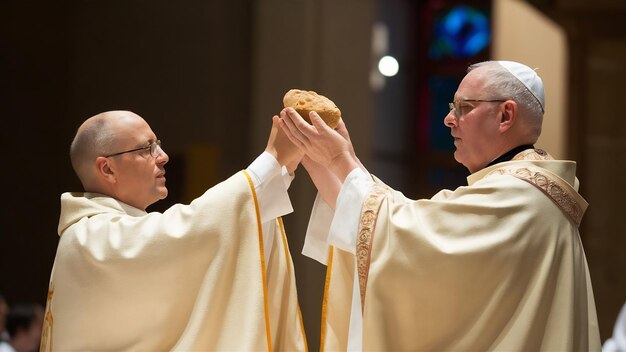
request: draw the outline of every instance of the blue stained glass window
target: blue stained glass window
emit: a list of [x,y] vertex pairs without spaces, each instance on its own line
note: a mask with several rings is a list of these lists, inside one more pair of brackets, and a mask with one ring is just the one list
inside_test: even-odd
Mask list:
[[433,41],[429,49],[429,55],[431,59],[438,60],[445,57],[458,58],[469,58],[479,53],[489,45],[491,34],[488,17],[485,12],[469,6],[461,5],[453,8],[437,20],[435,25]]

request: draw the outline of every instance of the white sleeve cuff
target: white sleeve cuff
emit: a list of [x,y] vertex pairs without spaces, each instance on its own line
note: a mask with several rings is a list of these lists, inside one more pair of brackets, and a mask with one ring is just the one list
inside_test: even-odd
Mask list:
[[338,248],[353,254],[356,254],[356,241],[362,206],[371,188],[374,183],[370,176],[366,174],[361,168],[355,168],[346,178],[342,186],[338,196],[334,216],[330,228],[328,238],[328,242]]
[[315,200],[306,232],[304,246],[302,252],[302,254],[319,262],[327,266],[329,248],[328,237],[330,226],[334,213],[330,206],[322,199],[319,193],[318,193]]
[[289,174],[289,172],[286,166],[282,166],[281,172],[284,183],[286,188],[289,189],[290,185],[295,177],[295,171],[293,175]]
[[[251,175],[257,196],[262,223],[272,220],[276,218],[294,212],[287,192],[287,183],[284,179],[282,168],[272,154],[264,151],[260,156],[255,159],[250,165],[247,170]],[[287,172],[287,177],[290,177]]]
[[247,170],[251,175],[255,188],[256,188],[266,181],[272,178],[281,172],[280,166],[275,158],[271,153],[265,151],[257,157],[248,167]]

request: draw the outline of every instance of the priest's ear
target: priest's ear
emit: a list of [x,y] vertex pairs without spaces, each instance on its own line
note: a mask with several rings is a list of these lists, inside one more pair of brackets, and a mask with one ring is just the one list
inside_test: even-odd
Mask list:
[[110,159],[106,157],[101,156],[96,158],[96,168],[97,178],[102,180],[108,183],[116,183],[116,178],[115,169]]
[[518,106],[516,102],[512,100],[507,100],[501,104],[500,109],[500,113],[499,129],[501,133],[503,133],[510,129],[516,122],[518,115]]

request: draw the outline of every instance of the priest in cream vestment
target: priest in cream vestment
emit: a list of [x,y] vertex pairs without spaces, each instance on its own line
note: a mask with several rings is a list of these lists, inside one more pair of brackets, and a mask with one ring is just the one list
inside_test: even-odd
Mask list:
[[307,153],[303,162],[320,191],[313,210],[303,253],[328,266],[322,313],[322,349],[329,351],[361,350],[384,351],[600,351],[600,344],[595,305],[589,273],[578,229],[587,204],[577,191],[576,165],[573,161],[555,160],[548,153],[533,146],[539,136],[545,103],[542,81],[531,68],[515,62],[499,61],[472,65],[456,93],[444,122],[450,128],[456,149],[454,157],[471,171],[467,184],[453,191],[442,190],[430,199],[411,200],[367,172],[354,153],[344,124],[336,131],[329,129],[312,113],[313,126],[307,125],[293,109],[282,113],[280,123],[294,143]]
[[293,211],[286,192],[292,177],[288,174],[297,166],[299,152],[274,124],[267,149],[249,167],[210,189],[188,205],[178,204],[161,213],[144,211],[146,207],[167,195],[164,164],[169,160],[148,124],[139,116],[127,111],[111,111],[91,117],[79,129],[71,147],[72,164],[88,193],[64,193],[61,197],[61,212],[58,230],[60,238],[50,283],[42,342],[43,351],[165,351],[169,350],[190,351],[296,351],[307,350],[297,299],[293,266],[280,216]]

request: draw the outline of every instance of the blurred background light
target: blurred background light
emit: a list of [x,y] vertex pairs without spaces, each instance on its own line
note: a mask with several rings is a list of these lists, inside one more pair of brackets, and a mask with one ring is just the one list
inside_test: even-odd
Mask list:
[[391,77],[396,75],[398,73],[399,69],[399,64],[397,60],[393,57],[391,56],[385,56],[380,59],[378,64],[378,68],[381,74],[387,77]]

